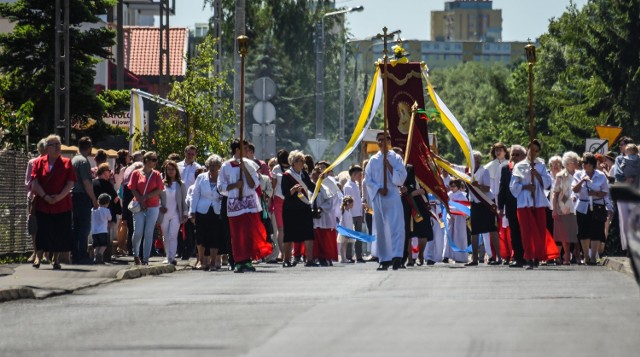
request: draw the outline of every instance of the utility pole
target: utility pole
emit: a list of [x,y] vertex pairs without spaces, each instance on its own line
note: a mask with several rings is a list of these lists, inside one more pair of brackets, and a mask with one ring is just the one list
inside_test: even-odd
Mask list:
[[[244,135],[239,133],[240,127],[239,128],[240,118],[240,110],[244,109],[239,107],[239,105],[242,95],[244,95],[244,88],[241,88],[241,60],[237,41],[235,41],[234,58],[234,106],[236,109],[237,118],[236,131],[236,135]],[[235,15],[235,38],[245,35],[245,0],[236,0]]]
[[70,144],[70,65],[69,40],[69,0],[55,0],[55,76],[54,83],[55,87],[54,92],[54,120],[56,133],[62,137],[66,145]]
[[[214,77],[220,74],[222,70],[221,60],[222,52],[221,36],[222,36],[221,28],[222,18],[222,0],[215,0],[213,4],[214,13],[213,20],[213,26],[212,30],[214,38],[216,38],[216,53],[214,61]],[[215,121],[216,115],[216,102],[212,100],[212,117]],[[222,89],[218,87],[218,98],[222,98]]]
[[124,0],[118,0],[117,7],[117,47],[116,49],[117,53],[116,86],[116,90],[124,90],[124,31],[123,27],[124,17],[124,8],[123,4]]
[[170,53],[169,42],[170,34],[169,17],[170,13],[169,0],[160,0],[159,5],[159,18],[160,24],[159,31],[160,35],[159,70],[159,95],[165,98],[168,91],[168,87],[170,72]]

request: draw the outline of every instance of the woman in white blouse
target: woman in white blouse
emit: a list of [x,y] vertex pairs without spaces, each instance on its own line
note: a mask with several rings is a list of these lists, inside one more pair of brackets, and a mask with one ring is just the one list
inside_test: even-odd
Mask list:
[[604,226],[607,216],[605,204],[605,198],[609,190],[607,177],[601,172],[596,170],[597,164],[597,159],[591,152],[585,152],[582,158],[583,170],[578,172],[574,176],[574,181],[573,192],[577,194],[578,200],[576,207],[578,228],[578,239],[581,243],[585,264],[592,265],[596,265],[596,259],[600,242],[605,242]]
[[164,186],[165,190],[160,194],[161,205],[158,220],[160,224],[163,235],[163,242],[166,258],[163,263],[168,264],[170,263],[176,265],[175,257],[177,253],[178,235],[180,225],[186,221],[187,217],[187,208],[185,202],[187,191],[187,187],[182,183],[178,167],[175,161],[167,160],[163,165]]
[[[223,246],[224,242],[222,230],[222,223],[220,218],[222,197],[217,187],[217,181],[219,172],[223,162],[221,157],[214,154],[209,157],[205,162],[205,166],[208,171],[199,175],[195,182],[189,210],[189,217],[196,227],[196,236],[198,256],[199,263],[196,265],[196,269],[200,269],[207,270],[212,269],[216,270],[220,268],[214,263],[219,249]],[[209,258],[205,261],[205,249],[209,249]]]
[[562,158],[564,169],[556,175],[553,187],[552,202],[552,213],[554,222],[553,229],[553,236],[556,242],[561,243],[564,252],[562,265],[570,265],[570,244],[577,243],[577,235],[578,229],[575,211],[575,203],[576,199],[572,191],[573,185],[573,178],[580,159],[576,153],[571,151],[565,153]]

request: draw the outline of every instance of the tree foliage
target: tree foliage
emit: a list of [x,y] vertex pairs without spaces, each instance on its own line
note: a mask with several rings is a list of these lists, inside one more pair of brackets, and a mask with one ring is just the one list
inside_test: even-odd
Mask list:
[[[251,94],[251,85],[257,79],[264,76],[272,78],[277,85],[278,93],[272,102],[276,108],[276,146],[290,149],[303,149],[308,138],[315,138],[315,56],[314,43],[315,26],[322,18],[323,14],[333,10],[330,6],[333,1],[285,0],[264,0],[260,1],[246,1],[246,35],[251,39],[246,65],[247,69],[246,74],[247,112],[251,114],[251,109],[257,100]],[[333,16],[325,18],[325,135],[338,136],[338,85],[339,53],[345,37],[343,33],[332,33],[336,21],[340,21],[344,17]],[[222,45],[226,68],[233,68],[234,36],[229,36],[235,32],[235,0],[223,0],[223,17],[222,30],[223,34]],[[205,5],[212,4],[213,0],[204,0]],[[251,116],[247,115],[247,123],[252,123]]]
[[[549,31],[540,38],[537,53],[538,60],[534,68],[534,100],[535,136],[543,142],[543,156],[549,156],[571,150],[583,153],[586,138],[595,137],[595,125],[617,125],[623,127],[625,135],[638,137],[640,130],[640,73],[640,0],[623,1],[615,0],[591,0],[580,10],[572,3],[561,17],[550,20]],[[507,72],[468,63],[433,73],[433,85],[440,86],[439,93],[469,134],[473,147],[486,152],[492,143],[499,141],[509,144],[527,144],[529,123],[528,88],[528,65],[524,63],[517,64]],[[462,159],[456,146],[438,124],[432,124],[438,135],[442,150],[458,161]]]
[[[209,36],[197,47],[197,55],[189,61],[185,78],[182,82],[174,82],[167,98],[185,109],[184,113],[172,107],[163,107],[159,112],[158,130],[155,135],[155,148],[161,158],[165,158],[171,153],[182,153],[187,143],[187,136],[191,139],[189,143],[197,146],[198,152],[198,160],[204,161],[211,153],[227,156],[232,135],[231,129],[235,120],[235,114],[231,100],[227,99],[230,89],[226,81],[229,74],[225,71],[218,73],[214,73],[215,44],[216,40]],[[220,91],[227,96],[219,97]]]
[[[54,43],[55,23],[55,1],[47,0],[19,0],[14,3],[0,3],[0,15],[16,23],[12,33],[0,35],[0,72],[5,73],[6,84],[3,89],[3,97],[15,107],[19,107],[24,103],[32,101],[34,105],[33,110],[32,134],[43,136],[50,133],[54,127],[54,68],[55,47]],[[115,0],[70,0],[70,95],[72,99],[71,114],[72,121],[77,121],[101,117],[103,110],[102,104],[96,97],[93,85],[95,74],[94,66],[97,62],[97,57],[106,58],[110,56],[109,49],[114,43],[114,32],[105,27],[93,28],[80,27],[84,25],[97,23],[99,19],[97,15],[106,13],[107,9],[115,4]]]

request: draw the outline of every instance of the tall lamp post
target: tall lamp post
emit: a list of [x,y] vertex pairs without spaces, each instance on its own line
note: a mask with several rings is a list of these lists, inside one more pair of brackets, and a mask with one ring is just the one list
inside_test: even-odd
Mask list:
[[[243,35],[237,37],[238,52],[239,52],[241,60],[240,91],[240,121],[239,125],[240,129],[239,137],[240,149],[240,161],[241,165],[240,174],[240,178],[242,181],[242,168],[244,164],[242,155],[244,155],[244,114],[245,110],[244,106],[245,94],[244,96],[245,80],[245,58],[248,51],[248,44],[249,40],[247,36]],[[242,187],[239,187],[239,197],[242,198]]]
[[359,6],[335,11],[324,14],[320,22],[316,24],[315,38],[316,42],[316,111],[316,138],[320,139],[324,137],[324,20],[326,17],[364,10],[364,6]]
[[536,47],[530,43],[525,46],[525,50],[526,58],[528,63],[529,77],[529,110],[530,114],[529,123],[529,134],[530,142],[532,142],[534,138],[534,122],[533,99],[533,67],[536,62]]

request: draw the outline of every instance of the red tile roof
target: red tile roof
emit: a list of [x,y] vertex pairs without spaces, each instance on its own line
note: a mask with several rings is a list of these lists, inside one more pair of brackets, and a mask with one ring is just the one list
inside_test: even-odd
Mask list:
[[[159,60],[160,53],[159,49],[160,35],[160,29],[155,27],[124,26],[124,35],[125,68],[137,75],[144,76],[159,76]],[[186,57],[188,46],[188,42],[189,32],[187,28],[170,28],[169,44],[170,58],[170,76],[184,76],[186,73]]]

